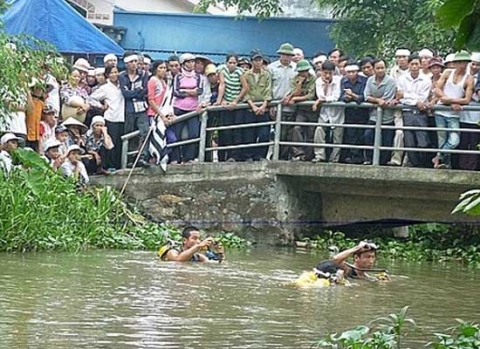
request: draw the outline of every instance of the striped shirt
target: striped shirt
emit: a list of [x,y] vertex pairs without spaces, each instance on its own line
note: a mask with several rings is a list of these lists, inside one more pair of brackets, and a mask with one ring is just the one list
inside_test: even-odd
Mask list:
[[228,102],[232,102],[239,96],[242,89],[242,86],[241,82],[240,77],[244,72],[239,66],[231,73],[226,66],[222,66],[219,71],[223,73],[225,84],[225,91],[223,99]]

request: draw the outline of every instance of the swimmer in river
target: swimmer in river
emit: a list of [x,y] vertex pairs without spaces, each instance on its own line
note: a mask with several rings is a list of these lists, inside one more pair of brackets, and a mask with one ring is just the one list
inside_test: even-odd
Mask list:
[[211,237],[208,237],[202,241],[200,238],[200,232],[198,228],[191,226],[184,229],[182,232],[183,241],[181,249],[176,249],[171,244],[167,244],[161,247],[158,252],[158,256],[165,261],[188,262],[200,262],[215,261],[222,262],[225,258],[225,253],[223,245],[215,240]]

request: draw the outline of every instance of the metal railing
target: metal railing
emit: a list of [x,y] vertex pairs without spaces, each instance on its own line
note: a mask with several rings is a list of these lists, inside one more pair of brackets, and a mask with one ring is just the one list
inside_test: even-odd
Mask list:
[[[380,165],[380,151],[396,151],[437,153],[438,152],[452,154],[480,154],[479,150],[459,150],[455,149],[449,150],[437,148],[418,148],[382,146],[382,130],[437,131],[480,133],[480,129],[462,128],[455,129],[451,128],[430,127],[394,126],[382,124],[384,109],[405,110],[418,110],[416,106],[400,105],[381,107],[375,104],[367,103],[351,103],[337,102],[323,103],[321,107],[352,108],[363,108],[370,109],[377,108],[376,124],[337,124],[317,122],[318,123],[286,121],[282,120],[282,113],[283,105],[278,101],[272,101],[268,107],[276,107],[276,116],[274,121],[211,127],[207,126],[209,112],[231,111],[251,108],[247,103],[239,104],[234,108],[215,105],[207,107],[199,111],[193,111],[182,115],[175,118],[172,124],[180,123],[194,117],[200,116],[200,137],[193,139],[183,140],[167,145],[168,149],[185,145],[199,143],[198,162],[205,162],[205,153],[215,151],[273,146],[272,161],[278,161],[280,157],[280,146],[290,146],[324,148],[373,150],[372,165],[376,166]],[[282,126],[327,127],[366,129],[374,129],[374,140],[373,145],[359,145],[324,143],[310,143],[281,140]],[[265,127],[263,126],[274,126],[274,140],[266,142],[212,147],[207,144],[207,133],[211,132],[245,128]],[[127,168],[128,156],[138,155],[138,151],[128,151],[130,140],[139,136],[139,130],[121,136],[122,142],[122,168]],[[462,111],[480,111],[480,105],[464,105]],[[453,110],[448,106],[437,105],[431,108],[435,111],[440,110]],[[298,103],[294,106],[313,106],[314,101]],[[263,103],[255,103],[259,106]],[[315,111],[318,115],[320,110]]]

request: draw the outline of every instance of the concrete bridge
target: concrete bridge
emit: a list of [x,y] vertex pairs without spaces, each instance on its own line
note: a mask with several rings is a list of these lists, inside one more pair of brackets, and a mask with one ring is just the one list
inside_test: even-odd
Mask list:
[[[469,223],[480,222],[480,217],[472,217],[462,214],[450,215],[451,211],[458,202],[459,195],[469,189],[480,188],[480,174],[476,172],[411,168],[397,168],[373,166],[359,166],[327,163],[317,164],[302,162],[265,161],[253,163],[209,163],[169,166],[167,175],[156,168],[135,170],[127,186],[126,195],[135,200],[144,211],[156,218],[178,224],[195,224],[207,230],[222,231],[236,231],[251,239],[275,243],[287,243],[296,238],[318,232],[324,227],[361,223],[374,223],[391,224],[419,222],[460,222]],[[93,183],[121,188],[128,176],[128,170],[122,170],[111,176],[93,178]]]

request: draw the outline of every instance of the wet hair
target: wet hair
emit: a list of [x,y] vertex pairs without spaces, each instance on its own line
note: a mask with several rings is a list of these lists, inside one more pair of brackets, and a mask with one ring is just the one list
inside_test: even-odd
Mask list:
[[182,238],[186,239],[190,238],[192,232],[197,232],[200,230],[194,226],[189,226],[185,228],[184,228],[182,232]]
[[414,60],[419,60],[420,62],[420,58],[418,54],[414,54],[410,55],[408,59],[408,63],[409,63]]
[[179,62],[180,60],[178,56],[176,55],[172,55],[167,59],[167,63],[170,62],[175,61]]
[[225,62],[228,62],[232,57],[236,59],[237,63],[239,60],[239,59],[238,55],[234,52],[229,52],[231,53],[227,53]]
[[339,52],[339,56],[342,57],[340,56],[344,56],[344,52],[340,49],[339,48],[336,48],[332,49],[332,50],[328,52],[328,57],[333,53],[337,51]]
[[336,66],[335,65],[333,62],[326,60],[328,61],[323,62],[322,65],[322,72],[323,70],[330,71],[335,71]]
[[369,246],[366,246],[366,247],[355,252],[353,254],[354,258],[356,256],[360,257],[363,254],[369,252],[374,252],[376,254],[377,249],[373,248]]
[[166,63],[164,60],[156,60],[153,64],[151,70],[152,73],[155,74],[156,74],[156,72],[159,66]]
[[108,66],[105,68],[105,72],[104,74],[107,79],[108,77],[111,73],[113,69],[117,69],[118,72],[118,68],[113,66]]
[[381,62],[382,62],[386,65],[384,66],[387,67],[387,63],[385,59],[381,58],[376,58],[372,63],[373,67],[375,67],[375,65]]
[[360,60],[360,67],[364,67],[362,66],[366,65],[370,63],[373,67],[374,58],[373,60],[371,57],[364,57],[364,58]]

